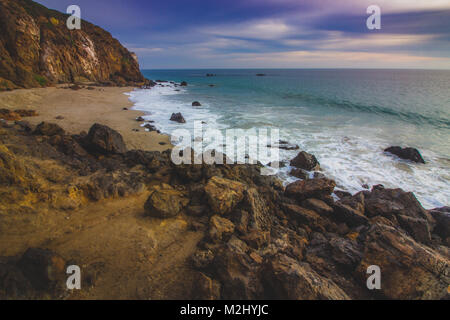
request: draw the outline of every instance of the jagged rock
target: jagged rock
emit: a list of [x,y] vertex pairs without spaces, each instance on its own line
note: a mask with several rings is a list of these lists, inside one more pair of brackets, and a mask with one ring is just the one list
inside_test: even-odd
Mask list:
[[182,81],[180,84],[180,86],[187,86],[188,85],[186,81]]
[[189,203],[189,199],[186,198],[183,193],[173,188],[169,185],[165,184],[154,186],[150,189],[151,193],[144,206],[146,215],[161,218],[171,218],[177,216],[180,211]]
[[374,186],[371,192],[364,192],[365,211],[365,215],[369,217],[380,215],[392,220],[396,215],[403,215],[415,218],[428,220],[429,218],[425,209],[421,205],[412,192],[406,192],[401,189],[386,189],[381,186]]
[[368,222],[368,218],[362,213],[345,204],[344,204],[339,201],[338,201],[334,203],[333,207],[335,212],[334,213],[335,216],[339,221],[344,222],[349,226],[351,227],[355,227],[361,225],[367,224]]
[[210,225],[209,234],[210,238],[215,241],[225,240],[231,236],[234,231],[235,227],[233,223],[229,220],[225,218],[216,215],[210,218]]
[[333,208],[329,207],[324,201],[317,199],[311,198],[302,202],[302,205],[306,208],[308,208],[318,213],[323,216],[328,217],[333,213]]
[[102,125],[96,123],[91,127],[87,136],[85,140],[90,149],[96,152],[103,153],[123,153],[127,152],[127,148],[121,135],[116,131],[106,126]]
[[38,248],[30,248],[22,256],[18,263],[18,267],[36,290],[49,291],[56,285],[64,286],[66,277],[65,271],[65,265],[66,263],[63,258],[50,250]]
[[265,200],[259,193],[256,188],[249,188],[245,193],[245,202],[247,210],[249,214],[249,226],[254,229],[261,230],[269,230],[272,221],[270,212],[267,204]]
[[217,281],[212,279],[204,274],[205,273],[197,272],[194,279],[193,295],[194,299],[203,300],[216,300],[220,299],[220,283]]
[[440,208],[437,208],[429,211],[432,216],[435,220],[436,221],[436,225],[433,231],[433,232],[437,234],[443,239],[445,239],[450,238],[450,207],[444,207]]
[[363,255],[363,259],[358,267],[358,271],[362,282],[365,282],[367,278],[367,268],[372,265],[376,265],[380,267],[381,273],[381,290],[376,290],[389,299],[400,299],[407,300],[424,299],[438,300],[448,297],[448,286],[450,282],[450,267],[448,258],[444,257],[430,248],[416,242],[412,239],[394,228],[381,224],[374,224],[370,229],[367,235],[366,241],[366,247]]
[[270,232],[268,231],[262,231],[254,229],[253,229],[242,236],[242,239],[251,247],[257,250],[263,247],[263,246],[267,246],[270,240]]
[[349,296],[332,281],[322,277],[310,268],[308,264],[304,263],[299,263],[295,260],[283,254],[279,254],[269,260],[265,267],[264,272],[265,288],[272,293],[272,299],[307,300],[350,300]]
[[180,123],[184,123],[186,122],[184,118],[181,113],[172,113],[170,120],[171,121],[177,122]]
[[45,122],[41,122],[36,128],[33,133],[37,135],[51,136],[60,135],[64,135],[65,133],[64,129],[62,129],[59,125],[51,123]]
[[141,116],[140,116],[136,118],[136,121],[139,122],[143,122],[146,120]]
[[224,215],[231,212],[236,205],[243,200],[245,187],[242,183],[235,181],[214,176],[210,179],[205,187],[205,192],[208,198],[208,201],[215,214]]
[[293,198],[299,201],[310,198],[315,198],[320,199],[331,194],[335,188],[336,184],[333,180],[323,178],[321,179],[304,180],[293,182],[287,186],[285,192],[286,196]]
[[221,299],[243,299],[247,300],[256,299],[260,299],[263,295],[263,288],[259,276],[260,264],[256,263],[255,260],[248,255],[232,249],[232,247],[228,246],[219,250],[212,266],[215,271],[215,274],[220,282],[222,287],[221,294]]
[[192,106],[197,107],[201,106],[201,103],[197,101],[193,101],[195,102],[192,102]]
[[398,146],[394,146],[386,149],[384,151],[395,155],[403,159],[409,160],[414,162],[426,164],[420,153],[417,149],[408,147],[406,148],[402,148]]
[[317,230],[324,231],[324,224],[325,224],[323,219],[320,215],[313,211],[293,204],[282,204],[282,208],[285,213],[292,219],[299,222],[300,224],[304,224],[311,228]]
[[397,215],[397,219],[401,227],[404,229],[417,241],[427,244],[431,242],[431,236],[428,223],[425,219],[415,218],[403,215]]
[[304,151],[301,151],[295,158],[291,160],[290,165],[295,167],[298,168],[310,171],[318,170],[320,169],[320,165],[315,156]]

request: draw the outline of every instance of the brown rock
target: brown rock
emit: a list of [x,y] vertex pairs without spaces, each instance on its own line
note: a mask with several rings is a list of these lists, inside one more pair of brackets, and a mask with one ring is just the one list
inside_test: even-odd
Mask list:
[[21,116],[17,113],[8,109],[0,109],[0,119],[11,121],[21,120]]
[[87,137],[86,138],[86,142],[90,149],[95,152],[102,153],[123,153],[127,152],[127,148],[121,135],[116,131],[106,126],[95,123],[90,129]]
[[51,123],[45,122],[41,122],[36,128],[34,131],[34,134],[48,136],[63,135],[66,133],[65,132],[59,125]]
[[309,175],[305,170],[297,168],[295,168],[291,170],[289,174],[290,175],[304,180],[309,179]]
[[397,219],[401,227],[405,230],[417,241],[427,244],[431,242],[431,236],[429,228],[428,223],[425,219],[415,218],[410,217],[402,215],[397,215]]
[[347,205],[342,203],[338,201],[334,203],[333,207],[335,212],[334,214],[337,219],[342,222],[345,222],[348,226],[353,227],[366,224],[368,223],[368,218],[365,216],[360,212]]
[[222,215],[226,214],[231,212],[236,205],[241,202],[244,197],[244,193],[245,187],[242,183],[214,176],[210,179],[205,187],[205,192],[208,198],[208,201],[214,213]]
[[14,112],[18,114],[22,117],[32,117],[40,115],[34,110],[24,109],[18,109],[14,111]]
[[150,189],[151,193],[144,206],[146,215],[161,218],[171,218],[177,216],[180,211],[189,203],[189,199],[185,198],[184,194],[177,190],[166,184],[162,184],[160,185],[154,186]]
[[450,268],[449,260],[433,250],[416,242],[412,239],[394,228],[380,224],[376,224],[371,227],[368,233],[366,241],[366,246],[362,261],[358,268],[361,280],[365,282],[367,278],[367,268],[372,265],[376,265],[380,267],[381,271],[381,290],[376,290],[382,294],[388,299],[398,299],[405,300],[426,299],[437,300],[442,299],[448,296],[448,291]]
[[304,263],[300,263],[293,259],[283,254],[279,254],[269,260],[265,268],[265,283],[266,290],[272,293],[272,299],[307,300],[350,300],[349,296],[332,281],[322,277],[310,268],[308,264]]
[[226,240],[233,234],[235,227],[233,223],[229,220],[225,218],[216,215],[212,217],[211,216],[210,223],[209,235],[212,240]]
[[296,199],[300,201],[304,199],[311,198],[315,198],[320,199],[324,196],[330,195],[333,191],[336,185],[334,181],[326,178],[317,179],[297,181],[288,185],[285,192],[286,196]]
[[304,151],[301,151],[295,158],[291,160],[290,165],[295,167],[297,168],[304,169],[310,171],[320,170],[320,165],[315,156]]
[[323,216],[329,217],[333,212],[333,208],[329,207],[324,201],[317,199],[311,198],[302,202],[302,206],[303,206],[312,210],[318,213]]

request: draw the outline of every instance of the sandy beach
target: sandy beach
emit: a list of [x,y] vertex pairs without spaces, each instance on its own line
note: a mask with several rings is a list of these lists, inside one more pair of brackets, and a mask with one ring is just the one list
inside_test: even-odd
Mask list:
[[[131,110],[132,104],[125,93],[132,91],[134,87],[93,87],[92,91],[85,88],[78,90],[66,89],[62,86],[32,89],[23,89],[0,93],[0,108],[36,110],[40,116],[23,119],[35,125],[43,121],[56,123],[71,134],[77,134],[83,131],[87,132],[94,123],[106,125],[118,131],[123,137],[128,149],[140,149],[150,151],[163,151],[171,147],[169,137],[155,132],[147,132],[139,126],[143,123],[135,120],[142,112]],[[56,117],[63,117],[63,119],[56,119]],[[140,131],[132,131],[136,128]]]

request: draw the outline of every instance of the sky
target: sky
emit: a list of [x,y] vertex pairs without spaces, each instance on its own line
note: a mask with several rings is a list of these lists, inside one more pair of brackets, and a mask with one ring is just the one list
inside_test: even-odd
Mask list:
[[[142,69],[213,68],[391,68],[450,69],[450,0],[150,0],[39,0],[38,2],[50,8],[65,12],[68,5],[75,4],[81,8],[81,17],[107,30],[126,47],[137,54]],[[381,30],[369,30],[365,24],[369,16],[366,9],[371,5],[377,5],[381,10]]]

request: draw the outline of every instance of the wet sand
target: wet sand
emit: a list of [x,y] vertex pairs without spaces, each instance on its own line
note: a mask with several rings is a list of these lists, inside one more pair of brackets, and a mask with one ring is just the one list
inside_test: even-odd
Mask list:
[[[123,108],[131,109],[132,105],[125,93],[132,91],[133,87],[93,87],[93,90],[83,89],[78,90],[66,89],[62,86],[45,88],[29,89],[23,89],[0,93],[0,108],[14,109],[29,109],[36,110],[40,115],[36,117],[28,117],[23,119],[35,125],[43,121],[56,123],[66,130],[69,134],[77,134],[83,131],[87,132],[94,123],[106,125],[118,131],[123,137],[128,149],[140,149],[150,151],[163,151],[171,147],[169,137],[155,132],[146,132],[144,128],[140,127],[142,123],[135,120],[138,116],[143,115],[141,111],[123,110]],[[132,129],[139,129],[138,133]],[[56,119],[59,115],[62,119]]]

